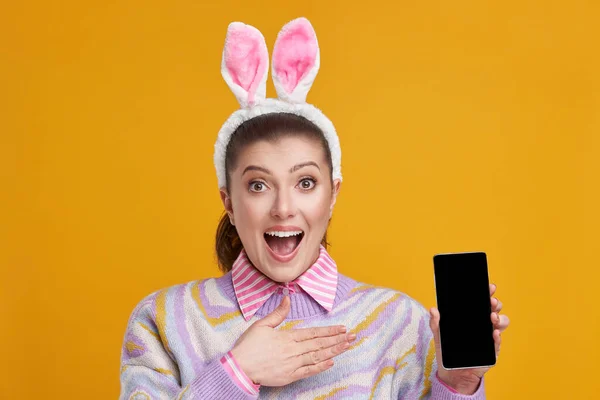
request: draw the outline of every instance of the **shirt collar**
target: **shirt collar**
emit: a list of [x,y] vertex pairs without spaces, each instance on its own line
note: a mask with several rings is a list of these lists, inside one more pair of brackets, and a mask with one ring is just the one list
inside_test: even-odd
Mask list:
[[296,285],[308,294],[319,304],[329,312],[332,308],[337,290],[338,276],[337,266],[322,244],[316,262],[301,275],[293,281],[288,283],[279,283],[272,280],[253,266],[243,249],[234,263],[231,270],[233,286],[240,309],[247,322],[263,304],[277,291],[287,288],[290,294],[297,291]]

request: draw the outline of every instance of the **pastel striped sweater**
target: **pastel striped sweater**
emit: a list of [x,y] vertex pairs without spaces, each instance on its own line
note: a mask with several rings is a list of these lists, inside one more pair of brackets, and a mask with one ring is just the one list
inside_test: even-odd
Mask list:
[[285,330],[319,326],[344,325],[358,336],[348,350],[334,358],[335,365],[322,373],[281,387],[261,386],[257,395],[242,387],[233,370],[227,356],[242,333],[257,320],[272,312],[280,303],[284,294],[279,289],[273,292],[247,321],[243,316],[230,272],[221,277],[193,281],[159,290],[148,295],[137,304],[128,320],[121,353],[121,400],[196,399],[422,399],[440,400],[485,399],[484,379],[474,395],[461,395],[444,385],[436,376],[437,368],[428,312],[421,304],[402,292],[360,283],[336,271],[338,288],[330,311],[304,290],[290,290],[291,310],[285,321],[275,329]]

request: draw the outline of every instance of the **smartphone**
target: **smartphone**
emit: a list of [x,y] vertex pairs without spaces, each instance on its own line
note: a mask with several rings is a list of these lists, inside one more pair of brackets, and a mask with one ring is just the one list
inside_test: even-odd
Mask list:
[[440,313],[440,336],[443,367],[447,370],[494,366],[496,362],[495,346],[493,336],[493,325],[491,319],[491,308],[487,259],[485,252],[468,252],[464,253],[450,253],[434,255],[434,277],[437,306]]

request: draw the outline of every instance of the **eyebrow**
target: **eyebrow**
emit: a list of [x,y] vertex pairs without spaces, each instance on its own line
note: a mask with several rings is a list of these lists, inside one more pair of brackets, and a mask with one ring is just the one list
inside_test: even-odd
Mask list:
[[[320,172],[320,168],[316,162],[312,161],[307,161],[309,162],[304,162],[296,165],[292,167],[288,172],[292,173],[302,168],[309,166],[315,166]],[[247,172],[252,170],[264,172],[265,173],[271,175],[271,172],[267,169],[263,167],[254,165],[250,165],[243,170],[242,176]]]

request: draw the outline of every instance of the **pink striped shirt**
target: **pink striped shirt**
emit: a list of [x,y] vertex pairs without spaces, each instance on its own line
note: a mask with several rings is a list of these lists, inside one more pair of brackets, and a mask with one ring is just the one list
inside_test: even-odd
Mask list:
[[260,385],[254,384],[242,370],[230,351],[220,359],[221,363],[226,372],[227,372],[235,383],[243,390],[250,395],[257,396],[259,391]]
[[[231,270],[233,286],[240,309],[246,321],[250,320],[271,295],[281,290],[284,295],[291,294],[302,289],[327,311],[331,311],[337,290],[338,276],[337,266],[321,244],[319,255],[315,263],[296,279],[288,283],[279,283],[273,281],[254,267],[243,249],[234,263]],[[241,369],[230,352],[221,358],[221,363],[236,384],[249,395],[257,395],[260,386],[253,383]]]

